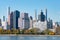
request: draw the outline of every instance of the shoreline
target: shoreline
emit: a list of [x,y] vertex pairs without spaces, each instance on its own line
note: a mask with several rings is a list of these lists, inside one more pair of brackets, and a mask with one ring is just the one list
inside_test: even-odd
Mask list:
[[41,37],[52,36],[59,36],[60,38],[60,35],[30,35],[18,34],[0,34],[0,36],[31,36],[36,37],[43,36]]

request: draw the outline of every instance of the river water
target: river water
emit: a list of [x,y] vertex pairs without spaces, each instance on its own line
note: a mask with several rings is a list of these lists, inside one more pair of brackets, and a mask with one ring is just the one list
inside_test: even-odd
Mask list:
[[0,40],[60,40],[60,36],[0,36]]

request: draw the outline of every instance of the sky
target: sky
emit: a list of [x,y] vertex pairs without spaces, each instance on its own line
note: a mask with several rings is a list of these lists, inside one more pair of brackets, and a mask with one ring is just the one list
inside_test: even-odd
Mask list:
[[1,20],[4,15],[7,19],[8,13],[8,8],[10,5],[11,11],[15,11],[16,10],[20,11],[20,14],[25,12],[30,14],[28,15],[31,16],[34,18],[36,17],[34,17],[35,9],[37,10],[37,16],[40,14],[41,10],[44,12],[45,15],[45,10],[47,7],[48,18],[49,18],[56,22],[56,21],[60,22],[60,0],[0,0],[0,19],[1,17]]

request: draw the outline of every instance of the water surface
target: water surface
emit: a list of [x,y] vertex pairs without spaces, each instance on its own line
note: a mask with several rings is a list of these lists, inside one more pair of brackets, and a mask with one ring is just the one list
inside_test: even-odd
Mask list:
[[60,40],[60,36],[0,36],[0,40]]

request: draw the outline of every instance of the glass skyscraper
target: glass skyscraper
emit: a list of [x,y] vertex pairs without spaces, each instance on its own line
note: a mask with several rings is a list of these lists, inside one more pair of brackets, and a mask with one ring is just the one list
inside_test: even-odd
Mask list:
[[41,15],[38,15],[38,20],[43,21],[41,22],[45,21],[45,16],[42,11],[41,9]]
[[53,22],[49,17],[49,20],[47,22],[47,28],[49,29],[53,29]]
[[18,29],[18,19],[20,16],[20,12],[17,10],[15,10],[13,14],[13,27],[17,29]]
[[11,12],[10,17],[10,29],[14,28],[13,27],[13,12]]

